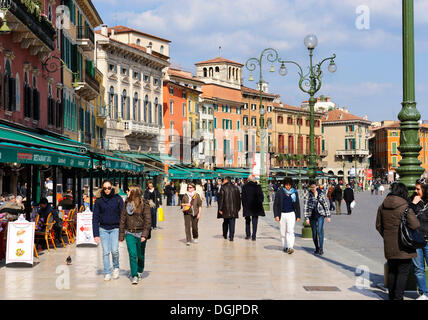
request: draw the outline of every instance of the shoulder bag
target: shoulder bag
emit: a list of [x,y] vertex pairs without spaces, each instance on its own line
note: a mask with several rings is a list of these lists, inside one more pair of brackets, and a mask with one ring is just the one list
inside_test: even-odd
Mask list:
[[407,225],[407,218],[409,207],[407,207],[405,211],[402,215],[399,227],[399,237],[401,248],[409,250],[414,250],[422,248],[426,246],[426,242],[422,234],[417,230],[410,229]]

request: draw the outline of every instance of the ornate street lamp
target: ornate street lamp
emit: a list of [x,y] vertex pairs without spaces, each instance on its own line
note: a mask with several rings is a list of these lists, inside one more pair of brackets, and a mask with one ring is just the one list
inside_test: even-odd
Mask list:
[[300,80],[299,81],[299,86],[302,91],[310,95],[309,103],[310,109],[310,146],[309,165],[308,176],[311,180],[316,178],[316,159],[317,157],[315,153],[315,136],[314,129],[315,125],[314,114],[314,106],[316,102],[315,95],[321,88],[322,82],[322,77],[323,73],[321,69],[323,62],[330,61],[328,68],[329,72],[334,73],[337,69],[334,59],[337,57],[334,53],[332,56],[323,60],[319,63],[315,65],[313,63],[313,52],[318,43],[318,38],[312,34],[305,37],[304,42],[305,45],[309,51],[310,63],[308,74],[304,74],[302,67],[297,63],[293,61],[286,61],[279,59],[277,60],[282,64],[279,71],[280,75],[285,76],[288,72],[285,65],[288,63],[296,65],[299,69]]
[[0,18],[2,21],[2,25],[0,28],[0,34],[6,34],[11,32],[11,31],[7,24],[6,18],[6,14],[9,9],[10,9],[11,5],[11,0],[0,0]]
[[403,22],[403,95],[402,109],[398,116],[400,123],[400,144],[399,149],[402,159],[399,163],[398,173],[401,181],[409,188],[411,194],[415,188],[415,181],[420,178],[424,171],[418,158],[421,148],[419,134],[419,121],[421,116],[416,107],[415,92],[415,62],[414,57],[415,53],[414,44],[414,5],[413,0],[402,0]]
[[[266,130],[264,126],[264,117],[266,110],[262,107],[263,103],[263,84],[264,84],[262,71],[263,71],[262,63],[265,56],[268,62],[272,63],[270,70],[270,72],[275,72],[273,64],[277,61],[279,56],[277,51],[271,48],[263,49],[259,59],[253,58],[248,59],[245,65],[248,70],[252,72],[259,68],[259,83],[260,103],[259,107],[260,117],[260,154],[261,162],[260,179],[262,188],[264,195],[264,200],[263,205],[265,210],[269,212],[270,208],[267,195],[268,195],[267,184],[267,175],[265,161],[265,156],[267,153],[264,147],[268,144],[265,141],[267,135]],[[254,81],[254,79],[251,73],[249,81]]]

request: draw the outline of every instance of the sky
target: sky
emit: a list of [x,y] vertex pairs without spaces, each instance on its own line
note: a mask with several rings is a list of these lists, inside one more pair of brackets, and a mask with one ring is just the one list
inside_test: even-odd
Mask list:
[[[319,62],[335,53],[337,69],[336,73],[327,72],[328,63],[324,64],[322,86],[317,95],[329,96],[339,107],[346,107],[352,113],[362,117],[367,115],[370,121],[396,120],[403,100],[402,91],[402,31],[401,0],[233,0],[92,0],[105,24],[109,26],[123,25],[170,40],[170,63],[196,74],[195,63],[220,56],[243,64],[252,57],[259,57],[264,48],[275,48],[281,60],[292,60],[300,64],[304,70],[308,70],[309,56],[303,41],[306,35],[315,33],[319,42],[314,52],[314,62]],[[428,81],[426,75],[428,63],[428,0],[415,0],[415,34],[416,102],[422,120],[428,120]],[[282,103],[298,106],[309,96],[299,89],[298,69],[292,65],[287,66],[288,74],[283,78],[278,72],[270,73],[271,63],[263,59],[263,79],[269,83],[269,93],[281,94]],[[243,67],[244,86],[255,88],[257,83],[248,81],[250,73]],[[274,66],[277,72],[281,64],[275,62]],[[259,74],[252,74],[257,82]]]

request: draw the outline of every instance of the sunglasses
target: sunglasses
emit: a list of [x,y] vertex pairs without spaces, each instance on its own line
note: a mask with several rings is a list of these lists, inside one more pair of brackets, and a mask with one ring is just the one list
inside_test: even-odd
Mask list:
[[112,190],[112,187],[103,187],[103,190]]

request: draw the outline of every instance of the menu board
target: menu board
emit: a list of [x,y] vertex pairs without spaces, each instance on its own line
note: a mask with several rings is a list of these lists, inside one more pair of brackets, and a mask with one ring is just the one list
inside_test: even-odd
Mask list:
[[7,236],[6,259],[6,264],[13,263],[27,263],[33,265],[34,243],[34,236],[35,226],[34,222],[22,221],[16,221],[18,222],[9,223],[8,226]]
[[90,244],[97,245],[97,244],[94,240],[93,234],[92,219],[93,213],[88,209],[85,211],[77,214],[77,222],[76,241],[76,245],[85,244]]

